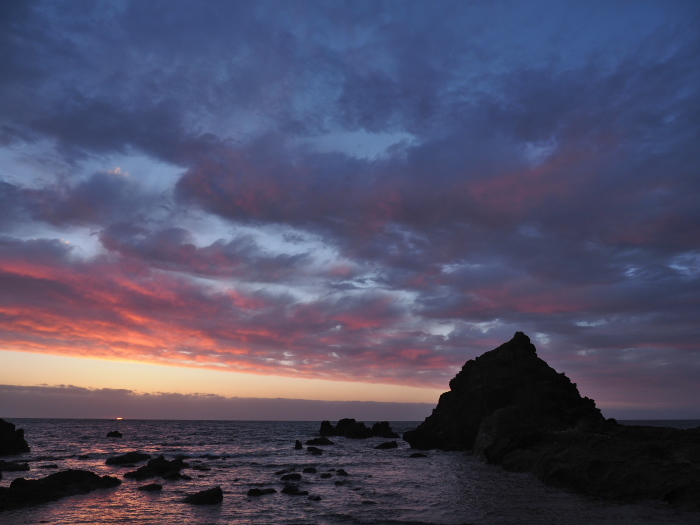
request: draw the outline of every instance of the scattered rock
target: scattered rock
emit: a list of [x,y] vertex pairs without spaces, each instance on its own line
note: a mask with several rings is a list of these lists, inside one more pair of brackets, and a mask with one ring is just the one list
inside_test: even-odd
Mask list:
[[317,473],[317,469],[313,467],[307,467],[303,469],[303,473]]
[[57,469],[59,468],[57,464],[45,464],[43,465],[39,465],[38,468],[41,469]]
[[306,499],[313,501],[320,501],[322,500],[321,496],[315,495],[311,496],[310,496]]
[[123,477],[140,480],[158,476],[168,479],[191,479],[180,474],[179,471],[183,468],[189,467],[182,459],[175,459],[171,461],[166,460],[162,455],[154,459],[149,460],[147,464],[134,471],[128,472]]
[[220,486],[219,486],[192,494],[185,497],[184,502],[192,504],[203,505],[217,504],[223,502],[223,492]]
[[327,437],[324,436],[312,439],[305,442],[306,445],[334,445],[334,442],[330,440]]
[[16,508],[22,508],[60,499],[66,497],[79,494],[86,494],[95,490],[114,487],[119,485],[122,481],[112,476],[100,476],[92,472],[81,470],[68,470],[55,473],[37,480],[28,480],[24,478],[17,478],[10,484],[9,488],[0,487],[0,511]]
[[300,440],[296,440],[295,443],[295,450],[299,450],[303,449],[303,446]]
[[370,500],[365,500],[361,502],[363,503],[361,504],[366,505],[373,505],[377,504],[377,502]]
[[90,458],[90,454],[88,454],[78,455],[78,459],[83,460],[89,459]]
[[302,475],[298,473],[290,473],[288,474],[282,475],[280,479],[283,481],[296,480],[302,479]]
[[275,475],[280,475],[292,472],[293,472],[296,470],[293,468],[289,469],[285,469],[275,472]]
[[336,471],[336,475],[339,476],[348,476],[348,473],[343,469],[339,469]]
[[320,474],[320,478],[324,479],[331,478],[333,474],[329,472],[325,472],[327,473],[322,473]]
[[109,438],[119,438],[124,437],[121,435],[123,434],[118,431],[114,430],[107,433],[106,437]]
[[373,437],[397,438],[400,436],[393,432],[387,422],[379,422],[374,424],[372,428],[368,428],[363,422],[358,422],[354,419],[346,418],[340,420],[335,427],[328,421],[322,421],[319,431],[320,436],[340,436],[353,439],[363,439]]
[[12,455],[30,452],[30,448],[27,443],[24,437],[24,429],[16,429],[14,424],[6,421],[4,419],[0,419],[0,456]]
[[394,438],[399,438],[400,436],[396,433],[392,431],[390,427],[388,422],[384,421],[385,422],[380,422],[374,423],[371,430],[372,432],[372,436],[385,438],[389,439]]
[[25,462],[23,463],[19,462],[9,461],[0,460],[0,472],[3,471],[11,472],[20,471],[29,471],[30,469],[29,464]]
[[146,453],[142,453],[137,451],[132,451],[120,456],[112,457],[109,458],[104,462],[108,465],[123,465],[132,464],[151,459],[151,455]]
[[280,491],[283,493],[292,496],[304,496],[310,494],[306,491],[300,490],[299,486],[294,484],[285,484],[284,488]]
[[307,446],[307,451],[312,454],[319,455],[323,454],[323,450],[316,447],[310,446],[308,448]]
[[392,441],[388,442],[382,443],[374,447],[376,449],[391,449],[398,448],[398,443],[395,441]]
[[138,487],[138,490],[141,491],[151,492],[158,491],[162,490],[162,485],[156,483],[153,483],[149,484]]
[[622,501],[661,500],[675,507],[700,511],[700,428],[685,430],[657,427],[625,426],[604,418],[591,399],[581,397],[576,386],[563,374],[558,373],[537,356],[535,347],[524,333],[518,331],[511,341],[466,363],[460,372],[450,382],[450,391],[443,394],[432,414],[416,429],[403,434],[413,449],[471,450],[482,459],[517,472],[530,472],[547,484],[606,499]]
[[422,453],[413,453],[408,457],[413,458],[425,458],[428,456]]
[[252,497],[257,497],[278,492],[273,488],[253,488],[248,490],[247,495],[247,496]]

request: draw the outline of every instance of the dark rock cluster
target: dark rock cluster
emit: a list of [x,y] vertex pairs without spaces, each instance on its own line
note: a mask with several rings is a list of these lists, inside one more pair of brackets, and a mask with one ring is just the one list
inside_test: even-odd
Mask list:
[[665,428],[624,426],[604,418],[591,399],[581,397],[576,386],[563,374],[558,373],[537,356],[535,347],[524,333],[518,331],[512,340],[468,362],[450,383],[450,391],[443,394],[433,412],[417,429],[404,433],[404,439],[415,449],[469,450],[482,459],[514,471],[531,472],[545,483],[608,499],[628,501],[647,499],[662,500],[679,507],[700,510],[700,429],[682,430]]
[[27,443],[24,437],[24,429],[16,429],[14,424],[1,419],[0,420],[0,456],[12,455],[30,452],[30,448]]
[[122,481],[112,476],[100,476],[92,472],[81,470],[68,470],[55,473],[39,480],[29,480],[22,478],[15,479],[8,488],[0,486],[0,511],[35,505],[78,494],[86,494],[95,490],[114,487],[119,485]]
[[142,453],[137,451],[133,451],[122,455],[108,458],[105,463],[108,465],[124,465],[136,463],[147,460],[151,459],[151,455],[146,453]]
[[363,439],[372,437],[399,438],[398,434],[392,431],[388,422],[377,422],[370,428],[366,426],[364,422],[358,422],[354,419],[346,418],[340,420],[335,427],[328,421],[323,421],[320,427],[319,434],[324,437],[331,436],[340,436],[353,439]]

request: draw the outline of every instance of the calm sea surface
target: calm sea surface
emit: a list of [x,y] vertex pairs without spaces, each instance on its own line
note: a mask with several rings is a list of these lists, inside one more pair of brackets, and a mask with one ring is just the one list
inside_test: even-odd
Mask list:
[[[274,524],[534,524],[550,525],[629,524],[700,524],[700,514],[671,510],[657,503],[627,505],[603,503],[542,485],[529,474],[514,474],[481,462],[466,453],[429,451],[428,458],[411,458],[409,446],[399,439],[399,449],[377,450],[373,448],[387,439],[353,440],[333,437],[334,446],[325,446],[321,457],[293,449],[296,438],[302,441],[317,437],[320,422],[292,422],[8,419],[24,430],[32,453],[4,459],[30,461],[30,472],[4,472],[0,486],[7,486],[16,477],[39,478],[61,469],[83,469],[122,478],[121,486],[26,509],[0,513],[2,525],[27,524]],[[136,450],[166,457],[186,456],[190,468],[181,471],[193,480],[168,481],[157,478],[141,481],[123,479],[123,474],[136,468],[106,466],[106,458]],[[304,496],[289,496],[279,492],[284,484],[276,472],[289,468],[301,472],[304,467],[317,467],[317,474],[303,474],[299,487],[322,500],[313,501]],[[196,506],[180,503],[185,495],[220,485],[225,494],[222,505]],[[252,487],[273,487],[278,493],[255,498],[246,496]],[[136,487],[153,482],[164,485],[160,493],[139,492]],[[392,422],[391,427],[398,433],[417,427],[416,422]],[[121,439],[105,438],[112,429],[124,433]],[[675,426],[699,426],[700,422],[677,422]],[[349,476],[337,476],[334,471],[343,468]],[[321,478],[323,472],[331,472],[331,477]]]

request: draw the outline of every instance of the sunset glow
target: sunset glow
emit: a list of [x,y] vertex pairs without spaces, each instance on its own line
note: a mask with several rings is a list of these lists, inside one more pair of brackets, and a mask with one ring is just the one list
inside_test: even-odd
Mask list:
[[[17,2],[0,7],[1,94],[0,117],[0,385],[13,395],[13,406],[0,398],[0,409],[22,418],[24,397],[39,407],[40,392],[109,397],[106,388],[129,393],[127,397],[169,395],[200,397],[435,404],[463,363],[525,331],[543,359],[568,376],[611,417],[647,413],[700,418],[700,205],[698,136],[700,8],[696,2],[619,3],[559,2],[396,3],[270,2],[173,2],[164,25],[159,2],[124,1],[77,4],[67,1]],[[133,417],[111,405],[103,418]]]

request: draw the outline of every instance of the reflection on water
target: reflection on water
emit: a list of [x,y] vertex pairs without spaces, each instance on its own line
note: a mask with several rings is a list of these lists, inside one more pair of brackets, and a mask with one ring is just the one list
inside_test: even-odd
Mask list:
[[[293,450],[295,439],[304,441],[316,436],[320,422],[235,422],[63,420],[16,420],[11,421],[25,430],[32,452],[12,459],[31,461],[31,472],[6,472],[0,484],[7,486],[14,477],[43,477],[56,470],[38,470],[38,465],[51,461],[62,469],[77,468],[120,477],[122,486],[35,507],[0,514],[2,525],[46,523],[58,524],[167,523],[208,524],[212,523],[259,524],[267,523],[366,524],[392,523],[487,524],[699,524],[698,514],[670,511],[662,505],[613,505],[591,500],[543,486],[529,475],[509,473],[478,461],[466,453],[428,452],[428,458],[411,458],[407,444],[399,440],[399,449],[374,450],[384,439],[352,440],[336,438],[320,457]],[[124,480],[123,475],[136,467],[105,466],[106,458],[135,450],[172,458],[183,455],[191,468],[183,470],[192,480]],[[320,502],[280,493],[283,483],[275,473],[286,468],[300,472],[308,466],[316,467],[317,474],[303,474],[299,488],[321,498]],[[192,506],[181,502],[185,495],[219,485],[224,491],[224,503],[212,506]],[[255,498],[245,495],[251,487],[274,487],[278,493]],[[138,492],[137,487],[155,481],[163,485],[162,492]],[[415,427],[416,423],[392,423],[398,433]],[[119,439],[105,437],[110,430],[119,430],[124,436]],[[346,478],[335,474],[341,467],[349,473]]]

